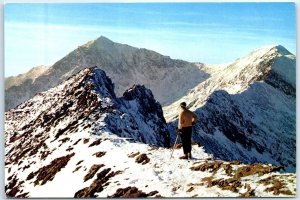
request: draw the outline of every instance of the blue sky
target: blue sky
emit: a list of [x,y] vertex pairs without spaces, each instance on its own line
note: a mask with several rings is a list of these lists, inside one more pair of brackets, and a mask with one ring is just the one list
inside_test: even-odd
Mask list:
[[295,55],[296,49],[296,21],[295,5],[291,3],[126,3],[72,3],[41,4],[35,3],[11,3],[4,6],[5,77],[26,72],[33,67],[40,65],[51,65],[79,46],[102,35],[116,42],[122,43],[137,47],[150,49],[175,59],[181,59],[189,61],[215,64],[230,62],[247,54],[251,51],[262,46],[281,44]]

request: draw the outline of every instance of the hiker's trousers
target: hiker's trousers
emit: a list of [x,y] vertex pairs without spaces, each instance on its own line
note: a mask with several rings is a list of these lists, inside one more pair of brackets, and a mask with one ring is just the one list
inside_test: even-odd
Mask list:
[[184,154],[191,153],[191,140],[192,130],[192,126],[188,127],[183,127],[182,130],[182,134],[180,134],[181,139],[183,147],[183,150]]

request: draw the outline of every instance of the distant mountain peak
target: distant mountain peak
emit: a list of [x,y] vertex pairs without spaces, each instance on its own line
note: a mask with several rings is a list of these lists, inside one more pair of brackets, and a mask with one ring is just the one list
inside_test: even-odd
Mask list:
[[[98,66],[105,71],[115,84],[115,92],[117,96],[122,96],[123,92],[134,84],[139,84],[144,85],[152,91],[156,99],[164,105],[171,103],[174,99],[179,98],[189,90],[208,77],[206,73],[199,69],[195,64],[180,60],[176,60],[153,51],[139,48],[111,41],[111,40],[104,36],[101,36],[80,46],[58,61],[52,66],[47,69],[43,75],[37,77],[34,82],[27,79],[12,82],[9,86],[18,86],[9,88],[5,92],[5,109],[8,110],[31,98],[35,94],[46,90],[57,85],[72,75],[77,73],[84,68],[92,66]],[[181,87],[179,89],[176,83],[180,83]],[[18,93],[18,97],[14,96]],[[185,74],[185,76],[180,75]]]
[[104,36],[101,36],[96,39],[98,40],[102,40],[109,41],[113,42],[113,41]]
[[291,55],[292,53],[287,50],[284,46],[280,45],[276,45],[274,48],[278,51],[277,52],[283,55]]
[[292,53],[287,50],[284,46],[280,45],[265,45],[267,46],[263,46],[251,52],[249,55],[252,55],[263,56],[267,55],[271,53],[271,55],[274,51],[280,54],[285,56],[286,55],[293,55]]
[[105,36],[101,36],[95,40],[97,41],[95,42],[100,43],[108,43],[113,44],[114,42],[106,37]]

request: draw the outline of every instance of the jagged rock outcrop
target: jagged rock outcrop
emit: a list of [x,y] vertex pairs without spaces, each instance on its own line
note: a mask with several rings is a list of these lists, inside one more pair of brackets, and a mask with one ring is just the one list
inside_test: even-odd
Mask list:
[[[208,77],[208,75],[202,71],[195,65],[185,61],[172,59],[168,56],[164,56],[153,51],[145,49],[141,49],[122,44],[116,43],[102,36],[79,47],[54,64],[38,76],[32,81],[31,77],[25,78],[18,80],[16,84],[7,84],[5,92],[5,109],[7,110],[16,106],[34,96],[36,93],[44,91],[57,85],[72,75],[87,67],[94,66],[98,66],[106,72],[111,78],[115,84],[115,88],[117,96],[121,96],[124,91],[135,84],[142,84],[151,89],[156,99],[163,104],[171,103],[174,99],[179,98],[189,90]],[[18,77],[10,77],[10,79],[15,79]]]
[[[58,86],[45,92],[39,93],[33,98],[6,113],[6,131],[8,143],[20,141],[20,149],[24,148],[31,143],[25,136],[35,136],[40,142],[35,146],[38,148],[43,145],[43,140],[50,138],[54,141],[61,137],[77,130],[79,125],[83,123],[86,129],[98,135],[108,130],[117,135],[130,138],[134,141],[138,141],[160,146],[169,146],[169,133],[162,112],[162,108],[152,95],[151,91],[142,86],[136,86],[125,92],[123,98],[117,98],[114,92],[114,86],[110,78],[106,76],[105,72],[96,67],[83,70]],[[28,151],[32,151],[31,147]]]
[[[108,116],[105,120],[110,130],[111,131],[122,137],[139,138],[134,141],[139,141],[150,144],[155,144],[159,146],[170,146],[170,141],[165,119],[164,119],[161,105],[155,100],[151,91],[143,86],[139,85],[135,85],[124,92],[123,97],[121,97],[119,102],[122,106],[119,108],[120,112],[113,115]],[[140,112],[139,116],[135,115]],[[150,141],[156,141],[155,143]]]
[[[295,171],[296,163],[295,157],[296,153],[296,105],[295,96],[296,88],[295,84],[296,58],[282,46],[272,46],[259,49],[240,59],[230,64],[206,70],[210,72],[210,78],[193,89],[184,97],[168,107],[164,108],[166,118],[170,123],[170,132],[174,133],[177,124],[176,115],[178,110],[178,106],[181,101],[186,101],[189,108],[197,114],[199,119],[194,128],[193,139],[203,145],[208,152],[213,154],[220,159],[229,160],[240,160],[246,163],[265,162],[277,165],[284,166],[286,171]],[[171,134],[172,140],[174,140],[175,134]]]
[[[45,183],[49,180],[52,180],[57,172],[68,163],[68,160],[64,159],[61,165],[52,163],[57,163],[60,156],[55,153],[57,149],[65,149],[68,155],[80,152],[75,148],[82,138],[80,137],[81,133],[87,133],[91,135],[101,135],[105,136],[116,135],[127,138],[131,141],[138,142],[142,142],[158,146],[169,146],[169,135],[166,122],[163,117],[161,107],[153,98],[151,91],[142,86],[135,86],[125,93],[130,94],[131,98],[117,98],[114,92],[114,86],[112,82],[101,69],[95,67],[83,70],[56,87],[45,92],[39,93],[31,99],[25,102],[16,108],[5,113],[5,166],[12,166],[19,165],[24,161],[28,163],[22,168],[23,171],[35,163],[43,161],[51,163],[44,167],[46,169],[51,168],[52,174],[45,174],[45,170],[33,172],[29,176],[28,180],[32,179],[36,174],[43,174],[38,176],[46,176],[46,178],[37,178]],[[98,139],[91,142],[87,141],[86,148],[94,148],[100,145],[104,140]],[[93,154],[95,158],[103,157],[105,153],[100,156],[98,151]],[[74,144],[66,146],[67,142],[71,142]],[[76,166],[75,172],[81,167]]]

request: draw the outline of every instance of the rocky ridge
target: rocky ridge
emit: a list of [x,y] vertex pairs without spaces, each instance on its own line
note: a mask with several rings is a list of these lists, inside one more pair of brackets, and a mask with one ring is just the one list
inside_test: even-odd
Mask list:
[[165,117],[170,124],[170,131],[173,142],[174,140],[174,134],[177,121],[177,116],[178,106],[181,101],[186,101],[189,108],[197,114],[199,119],[194,128],[194,133],[193,138],[202,144],[209,153],[213,153],[218,158],[226,160],[240,160],[246,163],[263,162],[284,166],[287,171],[295,171],[296,163],[295,159],[296,151],[296,135],[295,82],[295,56],[281,46],[268,46],[259,49],[240,59],[227,65],[217,66],[213,68],[206,67],[206,71],[210,74],[210,78],[200,84],[189,92],[186,96],[169,106],[164,108]]
[[[6,162],[15,164],[29,156],[36,154],[39,149],[45,149],[40,158],[46,157],[50,152],[49,145],[66,142],[68,138],[64,136],[83,130],[93,135],[100,135],[107,132],[124,137],[136,142],[142,142],[158,146],[169,146],[169,135],[160,104],[154,100],[151,91],[142,86],[135,86],[125,92],[123,98],[116,98],[113,84],[103,71],[95,67],[86,69],[73,76],[63,83],[45,92],[39,93],[31,99],[22,104],[16,108],[5,113]],[[148,102],[147,106],[144,106],[143,102]]]

